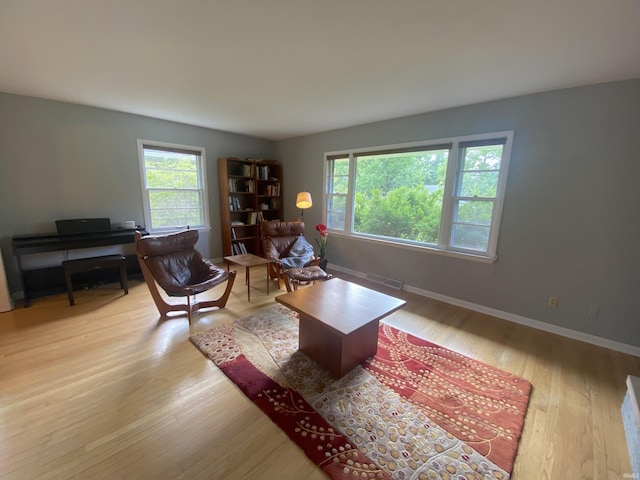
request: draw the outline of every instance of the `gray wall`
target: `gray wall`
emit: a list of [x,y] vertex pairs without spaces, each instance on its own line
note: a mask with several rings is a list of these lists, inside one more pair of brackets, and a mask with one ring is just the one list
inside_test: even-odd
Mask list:
[[203,233],[199,246],[206,256],[217,258],[222,256],[221,240],[218,228],[220,222],[217,171],[217,158],[222,156],[273,157],[274,149],[273,142],[246,136],[79,105],[0,93],[0,239],[10,290],[15,293],[21,290],[16,261],[11,251],[11,236],[55,231],[55,220],[66,218],[109,217],[113,223],[130,219],[143,224],[143,209],[137,143],[137,138],[195,146],[206,147],[211,233]]
[[[640,346],[640,232],[638,195],[640,178],[640,79],[519,97],[353,127],[277,142],[277,156],[283,164],[285,203],[289,217],[297,217],[294,204],[295,192],[308,189],[316,203],[305,214],[308,235],[313,237],[313,225],[321,221],[323,152],[507,130],[515,132],[496,263],[488,264],[378,245],[344,237],[330,236],[330,262],[360,272],[371,272],[402,280],[410,286],[517,315],[635,346]],[[559,309],[549,309],[546,301],[552,295],[560,298]],[[590,304],[600,308],[596,319],[587,315]]]
[[[0,93],[0,241],[12,293],[21,289],[10,245],[12,235],[53,231],[55,219],[94,216],[107,216],[114,220],[143,220],[136,138],[206,147],[211,221],[213,229],[204,246],[209,257],[221,257],[216,159],[221,155],[275,157],[283,163],[285,210],[287,220],[300,217],[294,205],[296,192],[308,189],[317,203],[304,213],[309,237],[315,237],[312,226],[321,221],[323,152],[329,151],[514,129],[515,134],[496,263],[487,264],[381,246],[346,238],[330,237],[330,262],[358,271],[382,274],[421,289],[631,345],[640,346],[640,267],[637,187],[640,171],[637,141],[640,136],[640,79],[526,96],[370,124],[273,143],[250,137],[89,107]],[[552,295],[560,297],[559,309],[546,308],[547,298]],[[597,319],[586,315],[591,303],[601,308]]]

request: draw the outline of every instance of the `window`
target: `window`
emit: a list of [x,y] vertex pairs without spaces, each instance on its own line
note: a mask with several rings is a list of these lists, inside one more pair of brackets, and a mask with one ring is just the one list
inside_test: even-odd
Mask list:
[[142,181],[145,221],[147,229],[151,231],[180,229],[188,226],[192,228],[206,228],[209,224],[207,206],[207,196],[205,176],[204,148],[186,146],[138,140],[138,146]]
[[324,219],[330,230],[352,236],[463,255],[469,255],[491,261],[495,259],[499,226],[513,131],[490,134],[334,153],[326,154]]

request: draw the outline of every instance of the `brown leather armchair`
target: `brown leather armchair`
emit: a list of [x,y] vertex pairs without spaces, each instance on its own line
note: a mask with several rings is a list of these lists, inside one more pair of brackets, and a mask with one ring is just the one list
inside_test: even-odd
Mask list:
[[[235,279],[236,271],[228,272],[207,261],[195,248],[199,235],[197,230],[188,230],[165,235],[142,236],[139,231],[135,233],[135,242],[138,259],[145,280],[158,310],[162,316],[172,311],[186,311],[190,324],[192,314],[202,308],[209,308],[213,307],[224,308],[230,294]],[[207,291],[227,281],[226,288],[222,295],[216,300],[195,301],[195,295]],[[169,297],[186,297],[187,303],[174,304],[166,302],[157,287],[159,285]],[[190,301],[193,294],[194,302]]]
[[329,277],[318,267],[321,258],[315,256],[313,248],[305,238],[304,233],[305,226],[303,222],[293,222],[265,221],[260,224],[262,244],[265,258],[272,260],[269,269],[271,279],[278,279],[279,289],[284,284],[288,291],[292,291],[291,282],[292,277],[286,272],[295,272],[301,281],[304,277],[304,283],[310,283],[316,280]]

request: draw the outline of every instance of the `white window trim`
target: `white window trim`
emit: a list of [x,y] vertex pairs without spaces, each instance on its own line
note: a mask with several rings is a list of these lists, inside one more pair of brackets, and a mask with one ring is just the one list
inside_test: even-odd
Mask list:
[[[389,145],[375,146],[325,152],[323,170],[323,223],[327,225],[328,180],[328,157],[344,156],[349,158],[349,179],[345,213],[345,231],[327,228],[331,234],[394,247],[488,263],[497,261],[497,246],[506,189],[514,132],[514,130],[495,132]],[[354,198],[355,171],[356,165],[355,158],[357,154],[380,150],[388,150],[430,146],[450,142],[452,146],[447,166],[439,240],[439,246],[422,244],[417,242],[403,241],[378,236],[352,232],[352,222],[355,209]],[[455,186],[456,174],[460,161],[459,143],[505,138],[493,212],[492,221],[486,254],[471,250],[449,247],[453,219],[454,199],[453,194]]]
[[202,210],[204,224],[190,227],[196,228],[200,231],[209,231],[210,227],[208,192],[206,165],[205,148],[201,147],[149,140],[141,139],[137,139],[137,143],[139,163],[144,222],[146,230],[153,233],[178,231],[176,228],[151,228],[151,216],[148,191],[146,183],[146,177],[144,163],[144,146],[152,146],[160,148],[189,150],[200,153],[200,163],[199,167],[202,175],[202,190],[203,212]]

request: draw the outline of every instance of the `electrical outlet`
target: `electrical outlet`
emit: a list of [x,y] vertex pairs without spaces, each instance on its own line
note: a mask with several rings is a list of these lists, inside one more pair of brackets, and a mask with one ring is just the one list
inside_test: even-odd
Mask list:
[[548,307],[551,308],[558,308],[559,303],[559,299],[558,297],[550,296],[548,300]]
[[597,305],[591,304],[590,303],[589,308],[587,314],[590,317],[597,318],[599,314],[599,308]]

